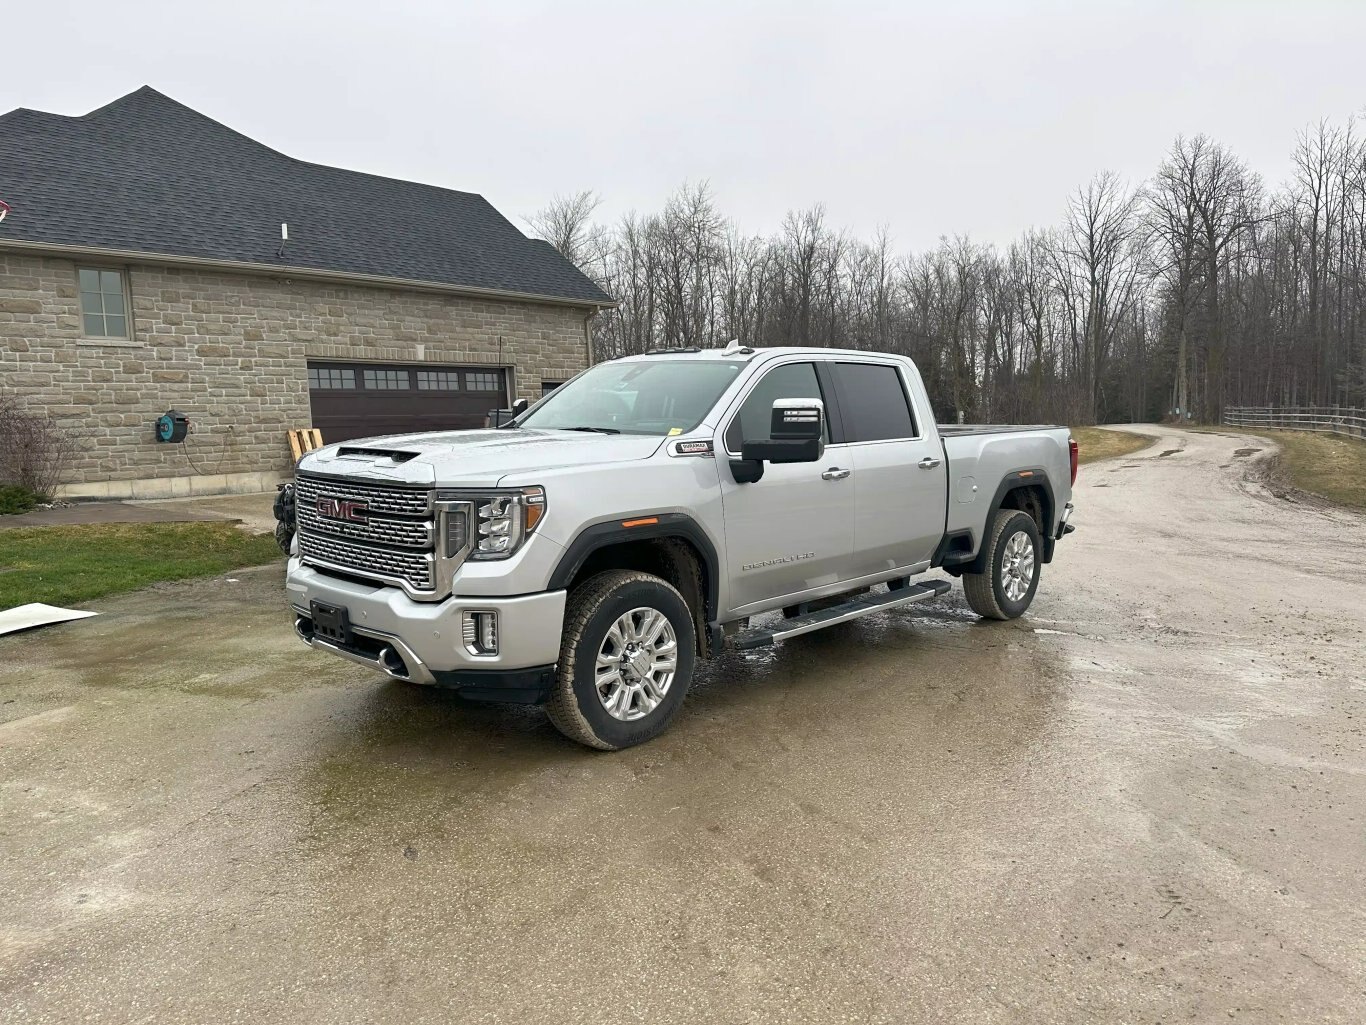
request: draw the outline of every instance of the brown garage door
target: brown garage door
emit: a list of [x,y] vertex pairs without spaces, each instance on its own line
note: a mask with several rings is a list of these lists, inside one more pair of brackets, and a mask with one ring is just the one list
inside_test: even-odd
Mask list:
[[482,428],[487,411],[507,405],[506,372],[501,368],[308,361],[312,426],[320,429],[327,443],[391,434],[432,430]]

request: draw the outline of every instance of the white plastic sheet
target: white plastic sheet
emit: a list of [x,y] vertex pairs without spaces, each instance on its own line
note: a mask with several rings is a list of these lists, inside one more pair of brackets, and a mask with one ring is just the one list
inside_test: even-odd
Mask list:
[[9,609],[0,611],[0,635],[27,629],[96,616],[95,612],[83,611],[60,608],[40,603],[31,603]]

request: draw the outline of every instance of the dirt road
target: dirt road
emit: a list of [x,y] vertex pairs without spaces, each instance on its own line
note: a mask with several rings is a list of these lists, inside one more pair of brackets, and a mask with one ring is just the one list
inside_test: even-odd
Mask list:
[[1147,452],[1082,468],[1076,531],[1060,548],[1029,618],[1008,625],[974,622],[957,590],[937,608],[893,613],[709,667],[670,734],[646,747],[606,756],[564,742],[536,712],[470,706],[310,653],[291,637],[275,568],[109,600],[98,619],[0,640],[0,1018],[5,1022],[756,1022],[1362,1022],[1366,1011],[1366,525],[1360,517],[1291,504],[1242,481],[1259,439],[1143,428],[1157,440]]

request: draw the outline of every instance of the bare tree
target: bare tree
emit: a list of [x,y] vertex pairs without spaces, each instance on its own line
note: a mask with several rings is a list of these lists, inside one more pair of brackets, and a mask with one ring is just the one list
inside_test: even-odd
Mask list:
[[1161,416],[1173,408],[1216,420],[1225,402],[1366,402],[1366,148],[1355,120],[1341,128],[1322,123],[1301,135],[1294,151],[1295,179],[1268,197],[1256,175],[1232,153],[1204,135],[1177,139],[1146,186],[1135,190],[1107,172],[1071,194],[1060,226],[1029,231],[1002,252],[964,237],[945,239],[926,253],[896,255],[885,229],[868,242],[831,228],[820,205],[789,213],[771,238],[751,236],[722,216],[706,183],[681,186],[657,213],[630,214],[609,228],[595,222],[596,194],[557,197],[532,225],[595,278],[621,305],[601,316],[594,332],[603,358],[665,345],[711,345],[737,336],[754,345],[805,344],[900,352],[916,358],[940,415],[1084,422]]
[[588,272],[604,255],[605,231],[591,220],[602,200],[592,190],[583,190],[570,195],[555,195],[549,204],[526,219],[536,236],[548,242],[575,265]]
[[1141,255],[1136,211],[1138,195],[1111,172],[1102,172],[1086,186],[1076,190],[1069,201],[1067,219],[1059,235],[1055,258],[1056,271],[1069,295],[1083,399],[1079,413],[1084,422],[1096,422],[1106,365],[1118,328],[1130,312]]

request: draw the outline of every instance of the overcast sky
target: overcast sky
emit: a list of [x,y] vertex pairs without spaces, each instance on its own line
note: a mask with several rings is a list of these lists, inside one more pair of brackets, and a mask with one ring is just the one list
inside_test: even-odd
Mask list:
[[1136,180],[1148,175],[1178,133],[1206,132],[1230,146],[1273,183],[1287,176],[1294,133],[1324,115],[1339,121],[1366,106],[1366,2],[1359,0],[1029,3],[709,3],[462,3],[386,1],[179,3],[45,1],[6,8],[0,110],[21,106],[79,115],[145,83],[291,156],[482,193],[517,224],[554,194],[589,188],[601,193],[608,219],[632,209],[655,210],[684,179],[709,179],[723,211],[752,233],[771,233],[787,210],[824,202],[831,223],[866,235],[885,222],[901,250],[924,248],[948,233],[1004,244],[1027,227],[1057,222],[1069,190],[1106,167]]

